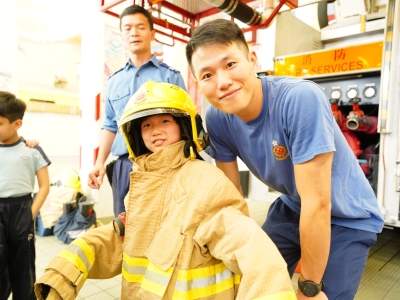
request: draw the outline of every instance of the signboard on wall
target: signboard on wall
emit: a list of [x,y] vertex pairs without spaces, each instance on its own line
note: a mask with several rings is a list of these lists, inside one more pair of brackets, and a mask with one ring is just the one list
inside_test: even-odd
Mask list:
[[109,26],[105,26],[104,45],[105,49],[104,50],[105,55],[104,58],[104,74],[103,78],[104,82],[103,87],[104,91],[103,92],[103,100],[105,96],[106,86],[107,82],[110,76],[123,67],[127,60],[127,56],[126,52],[122,43],[121,34],[120,30]]
[[284,76],[301,77],[326,75],[342,73],[368,71],[369,70],[378,69],[382,67],[383,42],[375,42],[375,43],[359,45],[327,50],[318,51],[292,56],[276,57],[274,60],[274,76]]

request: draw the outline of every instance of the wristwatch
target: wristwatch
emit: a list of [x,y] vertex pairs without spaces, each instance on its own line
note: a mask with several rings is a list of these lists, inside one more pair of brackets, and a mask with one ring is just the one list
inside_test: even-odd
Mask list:
[[310,280],[300,281],[300,277],[298,280],[298,286],[299,288],[305,296],[312,297],[313,297],[319,294],[319,292],[323,289],[324,285],[323,281],[321,280],[320,284],[318,284]]

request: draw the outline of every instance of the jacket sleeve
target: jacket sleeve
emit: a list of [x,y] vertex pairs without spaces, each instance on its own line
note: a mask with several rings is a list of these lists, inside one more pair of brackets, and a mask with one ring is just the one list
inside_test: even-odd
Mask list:
[[212,256],[223,261],[226,266],[233,272],[241,276],[237,299],[267,299],[272,300],[276,299],[297,300],[287,269],[286,263],[277,248],[267,235],[257,224],[253,219],[246,215],[247,209],[243,210],[241,203],[245,202],[240,196],[233,193],[231,189],[237,190],[228,183],[219,190],[211,200],[208,213],[205,213],[204,221],[200,225],[194,237],[195,241],[202,247],[209,250]]
[[72,242],[53,259],[51,260],[44,273],[36,282],[34,287],[36,296],[39,300],[46,299],[54,300],[59,299],[67,300],[70,299],[75,299],[87,278],[104,279],[113,277],[121,273],[122,263],[122,238],[116,235],[111,222],[110,224],[88,231],[81,237]]

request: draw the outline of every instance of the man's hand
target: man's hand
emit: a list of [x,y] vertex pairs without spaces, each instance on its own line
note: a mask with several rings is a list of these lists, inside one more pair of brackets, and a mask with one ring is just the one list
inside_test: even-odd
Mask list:
[[328,298],[324,292],[322,291],[317,295],[313,297],[308,297],[303,294],[299,288],[296,295],[298,300],[328,300]]
[[88,185],[93,189],[99,189],[103,182],[103,178],[105,174],[105,168],[103,164],[97,164],[97,162],[93,169],[89,174],[88,179]]
[[20,137],[21,140],[25,140],[26,145],[28,147],[32,148],[39,144],[39,141],[37,140],[26,140],[23,138],[25,137],[21,136]]

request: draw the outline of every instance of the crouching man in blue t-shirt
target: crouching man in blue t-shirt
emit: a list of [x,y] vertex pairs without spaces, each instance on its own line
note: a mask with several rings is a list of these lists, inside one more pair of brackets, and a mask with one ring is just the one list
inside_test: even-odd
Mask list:
[[186,48],[187,59],[201,92],[212,105],[206,113],[206,124],[211,140],[211,146],[207,152],[237,187],[241,191],[237,161],[237,156],[244,162],[252,173],[266,184],[282,194],[271,206],[263,228],[277,246],[287,263],[291,276],[300,259],[302,264],[297,295],[298,299],[336,299],[345,300],[354,298],[362,276],[370,247],[376,242],[377,234],[382,230],[383,220],[373,191],[332,115],[329,102],[323,90],[315,83],[299,79],[269,76],[260,79],[256,75],[257,58],[254,52],[250,52],[240,28],[233,22],[219,19],[204,24],[196,30]]

